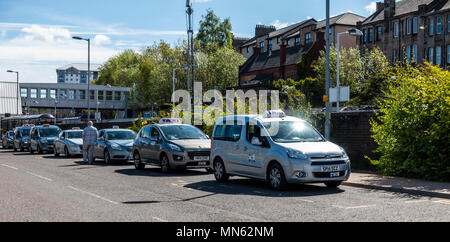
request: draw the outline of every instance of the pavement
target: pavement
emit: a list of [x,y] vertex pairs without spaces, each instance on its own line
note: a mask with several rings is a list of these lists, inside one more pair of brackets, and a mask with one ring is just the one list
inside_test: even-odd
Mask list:
[[363,188],[389,191],[396,192],[400,192],[412,194],[450,199],[450,183],[440,182],[427,181],[416,179],[411,179],[399,177],[385,176],[380,175],[375,173],[371,173],[362,171],[353,171],[350,178],[344,185]]
[[[0,155],[0,221],[65,222],[91,222],[254,222],[398,222],[429,222],[433,221],[450,222],[450,200],[441,196],[448,194],[449,183],[432,183],[406,179],[388,178],[376,175],[356,172],[352,175],[350,180],[337,189],[330,189],[323,184],[293,185],[286,191],[280,192],[271,190],[266,182],[233,176],[228,183],[217,183],[212,175],[203,170],[176,171],[169,174],[161,173],[159,168],[148,166],[144,171],[136,170],[131,162],[106,165],[100,160],[92,165],[82,165],[82,158],[55,157],[51,154],[33,154],[7,151],[1,150]],[[413,191],[425,192],[419,194]]]

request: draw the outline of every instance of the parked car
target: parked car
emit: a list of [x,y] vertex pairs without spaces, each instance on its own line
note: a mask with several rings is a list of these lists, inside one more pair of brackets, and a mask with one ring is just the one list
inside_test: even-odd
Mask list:
[[15,151],[20,150],[21,152],[25,151],[25,149],[29,150],[30,144],[30,131],[33,126],[34,125],[26,125],[19,127],[15,128],[14,132],[14,136],[13,149]]
[[210,154],[210,140],[208,136],[194,126],[182,124],[176,120],[163,119],[159,124],[149,125],[142,128],[136,137],[133,148],[133,158],[136,169],[144,169],[146,164],[160,166],[163,172],[167,172],[171,169],[195,169],[202,168],[210,170],[209,166]]
[[40,154],[44,152],[53,152],[54,147],[54,143],[61,131],[61,129],[57,126],[50,125],[48,124],[43,124],[45,125],[32,127],[30,131],[30,141],[31,139],[29,150],[32,155],[35,151]]
[[11,131],[6,132],[4,136],[2,138],[2,148],[4,149],[8,149],[13,148],[14,140],[14,131],[11,130]]
[[344,149],[328,141],[306,121],[293,117],[288,117],[281,110],[269,111],[260,116],[253,115],[245,116],[233,116],[221,118],[217,121],[213,132],[211,158],[211,166],[214,170],[214,174],[217,181],[224,182],[228,180],[230,176],[241,176],[259,179],[268,181],[273,189],[284,189],[288,183],[324,183],[329,187],[337,187],[350,176],[350,161]]
[[112,129],[105,129],[99,131],[98,139],[95,146],[94,151],[94,159],[99,158],[104,160],[106,164],[110,164],[114,161],[119,161],[126,162],[130,159],[131,153],[133,146],[133,142],[136,136],[136,132],[126,129],[114,128]]
[[80,130],[80,128],[73,128],[75,129],[62,131],[59,135],[58,139],[55,140],[54,147],[54,156],[58,156],[63,153],[65,157],[70,157],[76,155],[82,155],[83,153],[83,139],[82,141],[83,130]]

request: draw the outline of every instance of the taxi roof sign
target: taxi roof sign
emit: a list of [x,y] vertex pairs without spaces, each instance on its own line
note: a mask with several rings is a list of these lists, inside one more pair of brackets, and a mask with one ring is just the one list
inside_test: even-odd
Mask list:
[[33,127],[36,125],[32,124],[23,124],[22,127]]
[[159,125],[160,124],[182,124],[182,121],[180,119],[174,118],[164,118],[160,119]]
[[286,114],[281,110],[269,110],[264,113],[263,118],[285,118],[286,116]]
[[80,130],[82,128],[78,127],[73,127],[72,130]]
[[120,129],[120,127],[116,125],[112,127],[114,128],[112,129]]

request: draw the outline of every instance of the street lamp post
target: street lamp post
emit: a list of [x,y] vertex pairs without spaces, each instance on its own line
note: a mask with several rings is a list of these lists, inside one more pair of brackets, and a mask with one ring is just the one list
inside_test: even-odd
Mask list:
[[19,89],[19,72],[10,70],[7,70],[7,72],[12,73],[16,73],[17,77],[17,98],[16,96],[17,101],[16,110],[17,108],[16,112],[18,116],[19,114],[19,98],[20,94]]
[[326,71],[325,75],[326,87],[326,93],[327,99],[325,121],[325,136],[327,140],[330,140],[330,128],[331,124],[330,117],[330,109],[331,103],[329,98],[330,94],[330,89],[331,85],[330,80],[330,38],[329,34],[330,26],[330,1],[326,0],[326,34],[325,32],[326,40]]
[[55,95],[54,102],[54,125],[56,125],[57,119],[56,121],[57,117],[57,107],[58,101],[56,96]]
[[90,81],[91,83],[90,76],[90,38],[83,38],[76,36],[73,37],[73,39],[78,40],[83,40],[88,42],[88,74],[87,78],[88,90],[88,96],[87,100],[88,110],[88,120],[90,120],[90,100]]
[[345,34],[348,34],[352,36],[362,36],[363,34],[360,30],[356,29],[350,29],[345,32],[339,33],[337,35],[337,93],[337,111],[339,114],[340,110],[340,93],[341,95],[340,86],[340,37]]

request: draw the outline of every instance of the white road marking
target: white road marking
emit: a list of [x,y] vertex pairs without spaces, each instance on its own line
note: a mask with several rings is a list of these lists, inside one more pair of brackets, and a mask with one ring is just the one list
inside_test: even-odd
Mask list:
[[4,164],[0,164],[3,166],[11,169],[18,170],[20,170],[18,168]]
[[302,201],[310,203],[314,203],[314,201],[310,200],[302,199],[298,199],[301,201]]
[[157,217],[154,217],[152,218],[160,222],[169,222],[167,220],[161,219]]
[[429,202],[429,200],[411,200],[409,201],[404,202],[408,204],[416,203]]
[[71,186],[67,186],[71,189],[94,197],[108,202],[113,204],[118,205],[118,203],[114,201],[108,199],[98,195],[85,191],[79,189]]
[[30,172],[26,172],[29,174],[42,179],[46,180],[51,182],[53,180],[51,179],[40,175]]
[[434,203],[437,203],[446,204],[450,205],[450,200],[440,200],[438,201],[434,201]]
[[332,206],[337,208],[344,209],[354,209],[367,208],[377,206],[375,205],[366,205],[358,206],[350,207],[346,207],[335,205]]

